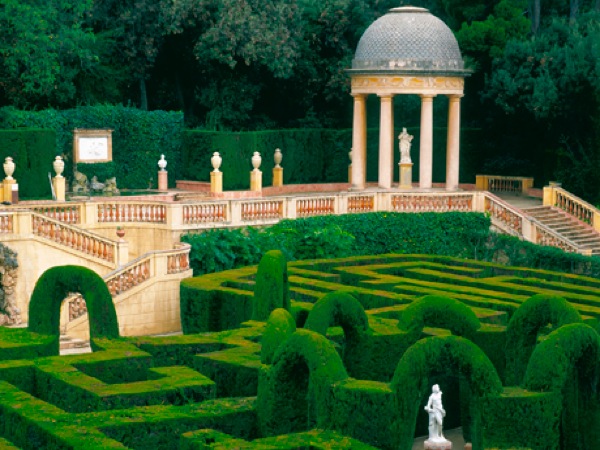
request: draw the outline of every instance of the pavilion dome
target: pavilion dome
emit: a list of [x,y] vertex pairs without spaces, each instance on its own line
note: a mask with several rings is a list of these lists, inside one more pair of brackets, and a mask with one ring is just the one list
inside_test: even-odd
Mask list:
[[464,64],[456,38],[448,26],[424,8],[405,6],[391,9],[369,26],[360,39],[352,64],[351,72],[381,72],[435,74],[448,74],[465,73]]

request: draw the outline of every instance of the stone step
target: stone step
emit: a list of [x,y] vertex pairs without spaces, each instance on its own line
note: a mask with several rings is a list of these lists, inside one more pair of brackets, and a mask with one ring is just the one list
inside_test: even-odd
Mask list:
[[82,348],[89,347],[89,341],[85,341],[81,339],[75,338],[70,337],[65,335],[61,335],[59,341],[59,348],[62,350],[78,348]]

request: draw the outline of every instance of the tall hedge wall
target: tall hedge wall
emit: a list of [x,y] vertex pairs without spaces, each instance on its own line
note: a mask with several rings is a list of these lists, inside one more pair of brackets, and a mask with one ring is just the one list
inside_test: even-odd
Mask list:
[[[348,177],[349,152],[352,146],[352,130],[308,129],[297,130],[277,130],[231,133],[196,130],[185,130],[183,140],[184,178],[189,180],[208,181],[211,168],[210,157],[217,150],[222,156],[223,185],[226,190],[249,189],[249,172],[252,168],[250,159],[254,151],[260,152],[262,156],[263,186],[272,185],[273,152],[277,147],[283,152],[284,184],[295,184],[319,182],[346,182]],[[478,150],[481,137],[480,129],[463,129],[461,141],[461,182],[475,183],[475,175],[482,163]],[[433,137],[434,147],[433,182],[445,182],[446,146],[446,128],[435,128]],[[367,139],[367,180],[376,181],[378,177],[378,155],[379,129],[369,129]],[[413,172],[418,175],[419,167],[419,128],[407,130],[414,136],[411,154],[414,165]],[[395,164],[399,163],[399,151],[394,151]],[[395,136],[399,134],[401,130],[395,130]],[[394,178],[398,178],[397,170]]]
[[[119,188],[139,189],[157,186],[157,162],[163,153],[168,162],[169,180],[170,186],[174,186],[176,178],[181,178],[181,139],[184,125],[182,112],[146,111],[128,107],[103,105],[91,107],[80,107],[66,110],[20,111],[9,107],[0,109],[0,128],[9,129],[21,127],[35,127],[51,129],[56,133],[56,154],[62,154],[66,156],[65,176],[69,177],[72,173],[73,132],[74,128],[86,128],[91,129],[108,128],[113,130],[112,137],[113,160],[115,164],[115,173]],[[24,180],[19,180],[20,185],[24,185]],[[51,164],[54,154],[47,164]],[[45,177],[49,169],[45,169]]]
[[52,171],[52,163],[56,154],[56,134],[53,130],[45,129],[28,128],[15,130],[0,130],[0,156],[2,164],[6,157],[12,157],[16,166],[13,176],[19,185],[19,196],[24,198],[50,197],[51,191],[47,173]]

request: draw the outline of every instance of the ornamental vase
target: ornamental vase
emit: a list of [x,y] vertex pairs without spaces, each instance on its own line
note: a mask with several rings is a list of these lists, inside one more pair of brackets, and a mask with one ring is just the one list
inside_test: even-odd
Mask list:
[[252,165],[255,171],[258,171],[260,166],[262,162],[262,160],[261,156],[259,152],[254,152],[252,157],[251,159]]
[[6,177],[6,179],[11,180],[13,179],[12,175],[13,175],[15,168],[15,164],[12,157],[6,157],[4,162],[3,167]]
[[276,150],[275,148],[274,159],[276,169],[281,167],[280,164],[282,161],[282,154],[280,149],[278,147]]
[[222,162],[222,158],[219,153],[220,152],[214,152],[212,157],[211,158],[211,163],[213,167],[214,171],[213,169],[214,172],[218,172]]
[[53,162],[53,168],[56,174],[57,179],[58,178],[63,178],[62,175],[64,168],[65,164],[61,156],[56,156],[54,161]]
[[167,165],[167,162],[164,157],[164,154],[161,154],[161,157],[159,161],[158,162],[158,166],[162,172],[163,171],[164,171]]

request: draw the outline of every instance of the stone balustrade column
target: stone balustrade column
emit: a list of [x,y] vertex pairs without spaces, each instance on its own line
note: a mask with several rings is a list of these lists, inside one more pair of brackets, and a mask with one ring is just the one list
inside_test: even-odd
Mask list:
[[365,188],[366,184],[366,128],[367,124],[366,115],[366,96],[355,94],[354,99],[353,127],[352,146],[352,188],[361,190]]
[[393,102],[393,96],[387,95],[380,95],[380,125],[379,148],[379,172],[378,183],[379,187],[388,189],[392,187],[393,177],[393,167],[394,135]]
[[420,138],[420,153],[419,184],[420,188],[432,188],[433,158],[433,99],[435,95],[427,94],[421,94],[421,115]]
[[447,150],[446,173],[446,190],[451,191],[458,189],[459,181],[459,164],[460,142],[460,100],[463,95],[449,95],[448,125],[447,136]]

